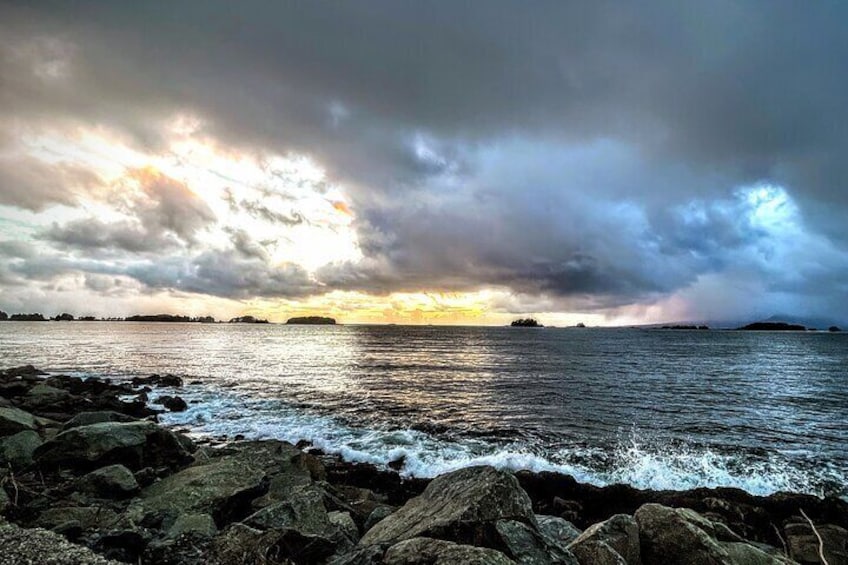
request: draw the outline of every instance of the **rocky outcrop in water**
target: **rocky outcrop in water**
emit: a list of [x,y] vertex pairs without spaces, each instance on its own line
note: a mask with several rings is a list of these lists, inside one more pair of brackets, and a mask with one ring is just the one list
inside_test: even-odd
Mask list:
[[462,469],[431,480],[402,479],[397,473],[312,452],[281,441],[251,441],[197,446],[186,437],[156,424],[156,413],[141,400],[152,387],[177,388],[183,381],[172,376],[138,379],[136,385],[45,375],[30,366],[0,372],[0,525],[0,563],[138,563],[162,565],[331,563],[337,565],[394,564],[565,564],[569,565],[740,564],[828,563],[832,565],[848,563],[848,504],[840,500],[784,493],[761,498],[733,489],[699,489],[683,492],[651,492],[618,485],[603,488],[580,484],[570,477],[550,473],[508,472],[484,466]]

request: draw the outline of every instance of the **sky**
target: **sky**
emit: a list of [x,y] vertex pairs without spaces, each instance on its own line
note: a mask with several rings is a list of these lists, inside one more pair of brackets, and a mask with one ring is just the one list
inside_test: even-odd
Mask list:
[[550,325],[753,319],[779,314],[848,319],[848,108],[844,99],[848,86],[848,4],[839,1],[549,2],[367,0],[363,2],[0,2],[0,311],[107,316],[165,312],[226,318],[249,313],[279,321],[295,315],[326,314],[348,323],[501,324],[531,315]]

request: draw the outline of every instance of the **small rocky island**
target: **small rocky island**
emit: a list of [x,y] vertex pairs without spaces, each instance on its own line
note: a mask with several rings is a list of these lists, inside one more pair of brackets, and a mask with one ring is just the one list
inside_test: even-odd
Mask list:
[[807,331],[806,327],[802,325],[783,322],[755,322],[739,328],[737,328],[738,330],[749,331]]
[[525,319],[517,319],[510,323],[511,327],[534,327],[532,328],[541,327],[545,327],[536,320],[532,318],[527,318]]
[[335,325],[336,321],[334,318],[317,316],[307,316],[305,317],[292,317],[287,320],[286,324],[293,325]]
[[848,560],[848,501],[785,492],[762,498],[729,488],[664,491],[639,490],[625,485],[598,487],[577,482],[573,477],[550,472],[506,471],[487,466],[467,467],[430,480],[405,478],[388,469],[346,461],[313,448],[307,442],[206,440],[204,444],[156,423],[159,412],[187,410],[179,395],[184,378],[170,374],[134,378],[123,382],[43,373],[30,365],[0,371],[0,564],[266,565],[271,564],[394,565],[510,564],[613,565],[707,564],[728,565],[845,564]]

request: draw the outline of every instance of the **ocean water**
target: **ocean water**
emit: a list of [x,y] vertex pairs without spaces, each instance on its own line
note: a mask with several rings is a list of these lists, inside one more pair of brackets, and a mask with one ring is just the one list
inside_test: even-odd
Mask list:
[[428,477],[467,465],[485,463],[507,468],[560,471],[597,485],[624,482],[640,488],[685,489],[701,486],[734,486],[759,495],[783,490],[848,497],[848,334],[590,329],[373,326],[222,325],[89,322],[85,323],[0,323],[0,367],[31,363],[48,371],[119,378],[171,372],[197,382],[179,392],[190,404],[187,412],[163,416],[163,421],[204,437],[241,434],[251,438],[303,439],[348,459],[382,465],[403,458],[405,475]]

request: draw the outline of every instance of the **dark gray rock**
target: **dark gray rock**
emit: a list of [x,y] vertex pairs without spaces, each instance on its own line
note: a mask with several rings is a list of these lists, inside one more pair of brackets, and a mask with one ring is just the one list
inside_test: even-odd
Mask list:
[[24,469],[33,465],[33,455],[36,449],[43,443],[38,433],[31,430],[26,430],[4,438],[0,442],[0,465],[5,466],[9,465],[16,470]]
[[499,520],[496,524],[496,530],[500,537],[500,547],[504,548],[504,553],[519,563],[526,565],[546,565],[553,564],[578,565],[577,559],[566,549],[559,544],[547,539],[535,528],[525,523],[514,520]]
[[138,421],[138,419],[128,415],[113,411],[95,411],[91,412],[82,412],[76,415],[62,425],[61,432],[73,428],[97,423],[110,422],[133,422]]
[[[819,544],[818,539],[807,521],[787,524],[784,529],[784,534],[790,555],[795,560],[805,565],[816,563],[820,563],[819,554]],[[817,524],[816,528],[824,543],[824,555],[830,565],[841,564],[848,564],[848,530],[835,525]]]
[[34,458],[38,464],[50,467],[75,468],[83,470],[97,468],[109,464],[118,463],[135,470],[145,467],[178,467],[192,460],[189,450],[190,440],[146,420],[136,422],[105,422],[71,428],[59,433],[54,439],[47,442],[36,450]]
[[132,472],[123,465],[116,464],[100,468],[85,475],[78,480],[78,488],[83,492],[100,498],[121,499],[130,497],[138,492],[140,488]]
[[616,562],[615,555],[619,556],[622,562],[632,565],[641,565],[639,530],[639,526],[633,517],[625,514],[618,514],[604,521],[593,525],[588,528],[567,547],[577,556],[581,563],[590,563],[606,561]]
[[508,565],[516,563],[502,553],[492,549],[463,545],[436,539],[418,537],[399,542],[388,549],[384,558],[384,565],[454,565],[458,564],[469,565]]
[[536,516],[540,532],[549,538],[565,546],[566,546],[576,539],[582,532],[570,522],[562,518],[555,516],[537,514]]
[[388,506],[377,506],[368,516],[364,524],[363,530],[367,532],[369,530],[385,518],[392,514],[396,510],[392,507]]
[[22,431],[31,430],[35,430],[37,427],[36,421],[33,415],[17,408],[11,407],[4,407],[0,409],[0,437],[16,434]]
[[210,538],[215,536],[218,531],[213,518],[210,514],[202,513],[184,514],[180,515],[169,529],[167,535],[168,538],[177,538],[183,535],[188,534]]
[[529,497],[520,487],[514,476],[510,473],[483,466],[467,468],[440,476],[432,481],[421,495],[410,500],[405,505],[370,529],[360,541],[360,545],[393,545],[403,540],[418,537],[430,537],[475,545],[498,545],[500,537],[494,525],[500,520],[517,520],[538,528]]
[[791,562],[782,557],[776,552],[767,552],[744,541],[721,524],[714,523],[687,508],[671,508],[652,503],[641,506],[636,512],[634,517],[639,527],[640,551],[643,564],[664,563],[670,565],[774,565]]

